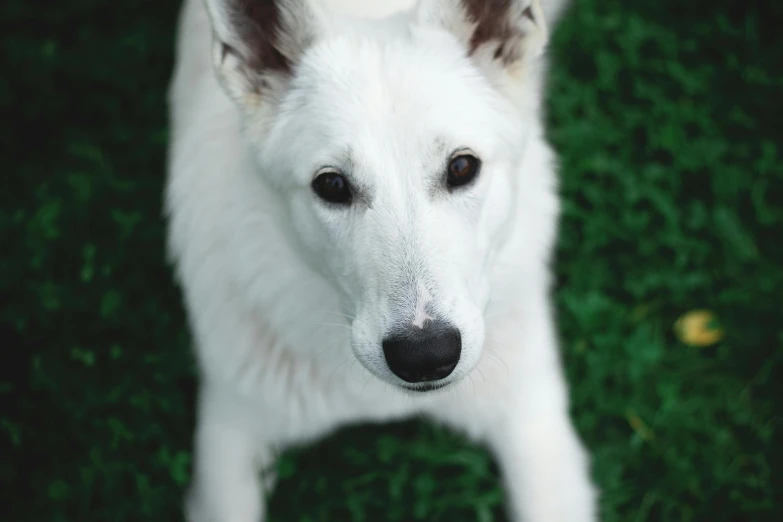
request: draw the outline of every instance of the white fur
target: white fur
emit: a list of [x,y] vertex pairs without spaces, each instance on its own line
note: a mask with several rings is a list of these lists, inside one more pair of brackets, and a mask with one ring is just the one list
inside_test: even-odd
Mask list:
[[[424,413],[489,445],[502,467],[512,519],[530,522],[589,522],[597,518],[588,460],[568,416],[567,390],[560,366],[549,295],[549,266],[558,212],[553,154],[544,139],[540,116],[544,26],[525,28],[524,59],[505,69],[492,62],[490,49],[479,49],[469,59],[453,26],[455,0],[424,0],[412,11],[385,16],[412,7],[413,1],[331,0],[344,12],[377,18],[373,25],[323,10],[304,19],[291,12],[291,22],[317,26],[318,37],[300,58],[294,77],[274,76],[266,93],[249,92],[236,62],[220,62],[213,48],[212,25],[201,0],[184,0],[171,101],[172,137],[166,205],[170,229],[170,249],[190,319],[202,376],[193,483],[187,507],[190,522],[258,522],[264,518],[258,473],[272,466],[275,454],[291,445],[311,441],[346,423],[395,420]],[[389,329],[402,324],[422,327],[432,312],[447,318],[462,331],[462,359],[442,390],[413,395],[387,367],[379,343]],[[309,187],[315,172],[324,165],[341,167],[366,189],[368,199],[338,210],[321,203]],[[466,146],[483,160],[482,171],[473,188],[450,195],[438,184],[449,153]],[[220,0],[209,0],[218,37],[232,38],[230,24],[220,18]],[[533,1],[535,13],[559,14],[563,1]]]

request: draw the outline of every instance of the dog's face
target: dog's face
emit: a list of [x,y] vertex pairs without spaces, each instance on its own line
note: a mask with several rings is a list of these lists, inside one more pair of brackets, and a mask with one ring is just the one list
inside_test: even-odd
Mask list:
[[445,386],[470,372],[479,360],[484,339],[483,313],[488,295],[488,272],[514,210],[515,178],[526,136],[524,97],[530,67],[546,36],[537,3],[528,1],[424,0],[415,12],[383,22],[345,22],[302,0],[254,1],[209,1],[216,36],[215,57],[222,84],[246,114],[246,137],[257,149],[263,179],[278,190],[287,208],[295,242],[304,259],[339,291],[352,328],[352,348],[363,365],[379,378],[410,390],[423,391]]

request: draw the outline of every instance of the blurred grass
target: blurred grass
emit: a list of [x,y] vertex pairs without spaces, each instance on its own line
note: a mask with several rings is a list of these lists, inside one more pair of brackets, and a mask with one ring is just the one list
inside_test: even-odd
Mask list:
[[[760,1],[578,0],[554,38],[550,104],[551,137],[561,154],[565,207],[558,261],[558,310],[577,426],[593,452],[605,521],[783,521],[781,423],[783,340],[783,165],[779,117],[783,87],[782,3]],[[165,90],[170,72],[177,2],[76,0],[50,5],[7,0],[0,7],[3,37],[0,94],[3,189],[0,193],[0,340],[0,521],[175,521],[188,474],[194,386],[183,312],[164,260],[160,207],[166,139]],[[317,446],[286,454],[279,464],[281,481],[271,501],[273,520],[501,520],[502,496],[494,463],[481,449],[426,423],[347,429]],[[716,312],[727,334],[721,343],[704,349],[685,346],[672,335],[672,324],[684,311],[707,307]]]

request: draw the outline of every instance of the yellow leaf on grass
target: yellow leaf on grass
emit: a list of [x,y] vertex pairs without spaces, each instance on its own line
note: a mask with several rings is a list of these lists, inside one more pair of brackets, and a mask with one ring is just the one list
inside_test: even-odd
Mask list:
[[708,310],[692,310],[682,315],[674,324],[674,332],[680,341],[691,346],[706,347],[714,344],[720,341],[724,335],[724,331],[720,326],[714,313]]

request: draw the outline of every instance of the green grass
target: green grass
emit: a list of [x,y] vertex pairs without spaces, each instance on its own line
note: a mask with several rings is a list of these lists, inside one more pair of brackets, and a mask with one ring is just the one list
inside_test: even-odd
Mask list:
[[[554,36],[549,119],[552,139],[561,153],[565,210],[558,256],[558,311],[576,422],[595,459],[594,477],[603,490],[602,507],[605,521],[783,521],[783,450],[780,443],[783,384],[783,169],[781,124],[783,84],[782,3],[769,1],[689,0],[580,0]],[[3,32],[0,96],[3,187],[0,191],[0,354],[0,518],[3,522],[52,521],[176,521],[190,463],[194,384],[183,311],[164,259],[161,192],[166,141],[165,88],[170,74],[176,2],[75,0],[44,7],[39,3],[6,0],[0,8]],[[502,496],[494,464],[484,451],[430,424],[415,422],[385,427],[353,427],[316,446],[287,454],[280,462],[281,481],[271,501],[272,521],[501,520]],[[672,325],[683,312],[698,308],[714,309],[727,334],[721,343],[707,348],[686,347],[673,336]]]

